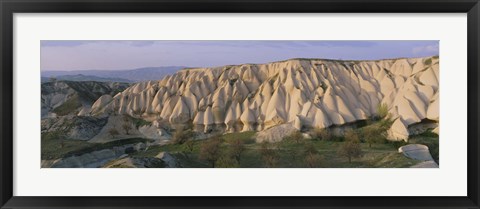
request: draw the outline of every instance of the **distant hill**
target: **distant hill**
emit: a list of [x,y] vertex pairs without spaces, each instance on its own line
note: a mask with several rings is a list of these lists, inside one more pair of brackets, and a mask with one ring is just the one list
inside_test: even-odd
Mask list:
[[[58,81],[88,81],[107,82],[116,82],[129,83],[133,83],[134,81],[122,78],[113,78],[101,77],[90,75],[76,74],[78,75],[67,75],[55,76],[55,79]],[[49,82],[51,79],[47,77],[42,77],[42,83]]]
[[[65,71],[42,71],[41,76],[46,78],[55,77],[60,80],[61,76],[71,76],[63,78],[71,78],[62,80],[71,80],[72,76],[76,76],[80,75],[84,76],[94,76],[98,78],[120,82],[135,82],[153,80],[159,80],[167,75],[172,74],[186,67],[182,66],[169,66],[165,67],[150,67],[133,69],[125,70],[87,70]],[[121,81],[117,79],[124,79],[129,81]],[[111,80],[115,78],[117,80]]]

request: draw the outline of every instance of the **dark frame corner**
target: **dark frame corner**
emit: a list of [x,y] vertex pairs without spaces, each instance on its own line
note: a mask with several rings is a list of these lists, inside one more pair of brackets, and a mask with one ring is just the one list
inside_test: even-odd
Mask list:
[[[290,208],[373,208],[463,208],[467,209],[480,208],[479,183],[479,155],[480,147],[478,142],[480,129],[478,124],[480,115],[479,108],[480,77],[479,70],[480,50],[479,41],[480,6],[478,0],[414,0],[410,1],[388,0],[381,1],[371,0],[339,0],[335,1],[323,0],[259,0],[255,1],[239,0],[226,1],[218,0],[179,0],[175,1],[167,0],[91,0],[87,1],[75,0],[0,0],[1,21],[0,46],[1,81],[0,88],[0,112],[1,122],[0,133],[1,137],[0,150],[0,208],[161,208],[275,208],[279,207]],[[342,12],[371,13],[415,13],[419,12],[432,13],[446,12],[451,13],[468,13],[468,151],[468,196],[464,197],[120,197],[23,197],[13,196],[13,101],[13,13],[61,13],[76,12],[169,12],[232,12],[236,13],[261,12],[321,12],[338,13]]]

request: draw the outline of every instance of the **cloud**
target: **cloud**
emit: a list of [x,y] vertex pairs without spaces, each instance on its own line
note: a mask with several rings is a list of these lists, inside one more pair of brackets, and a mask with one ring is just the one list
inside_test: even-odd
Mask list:
[[439,45],[437,42],[437,44],[422,46],[415,47],[412,49],[412,53],[415,54],[434,53],[438,54],[439,52]]

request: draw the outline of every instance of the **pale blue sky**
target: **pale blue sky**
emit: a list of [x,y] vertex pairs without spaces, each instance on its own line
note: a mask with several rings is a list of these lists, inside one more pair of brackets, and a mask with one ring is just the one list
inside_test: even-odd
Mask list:
[[99,69],[103,70],[128,69],[147,67],[174,66],[203,67],[209,67],[235,64],[252,63],[263,63],[294,58],[318,58],[355,60],[397,58],[402,57],[418,57],[439,55],[439,41],[433,41],[58,41],[41,41],[41,71],[52,70],[84,70]]

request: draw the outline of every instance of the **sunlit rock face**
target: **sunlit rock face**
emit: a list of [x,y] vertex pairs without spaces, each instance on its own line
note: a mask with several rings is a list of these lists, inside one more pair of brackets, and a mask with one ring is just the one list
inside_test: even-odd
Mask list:
[[439,121],[439,57],[363,61],[353,61],[310,59],[298,59],[262,64],[249,64],[209,68],[184,69],[161,80],[137,83],[112,98],[102,98],[92,108],[91,113],[113,114],[125,114],[135,117],[141,117],[147,120],[162,120],[173,124],[190,124],[207,132],[219,127],[228,132],[263,130],[280,124],[291,123],[297,128],[324,128],[334,125],[340,125],[366,119],[376,115],[379,104],[386,104],[394,122],[389,132],[389,138],[393,140],[405,140],[408,136],[408,126],[426,119]]

